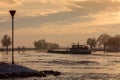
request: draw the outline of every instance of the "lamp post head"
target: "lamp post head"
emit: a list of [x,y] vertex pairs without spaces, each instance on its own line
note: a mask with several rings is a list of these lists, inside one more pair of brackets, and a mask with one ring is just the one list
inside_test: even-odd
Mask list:
[[14,17],[14,16],[16,12],[16,10],[11,10],[9,11],[12,17]]

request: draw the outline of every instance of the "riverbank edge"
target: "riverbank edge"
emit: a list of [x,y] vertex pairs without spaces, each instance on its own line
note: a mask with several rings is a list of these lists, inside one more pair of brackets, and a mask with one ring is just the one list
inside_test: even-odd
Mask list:
[[57,76],[59,76],[61,73],[57,71],[52,70],[48,70],[40,71],[34,70],[24,66],[15,64],[11,64],[3,62],[0,62],[0,79],[11,78],[18,78],[33,77],[46,77],[50,75]]

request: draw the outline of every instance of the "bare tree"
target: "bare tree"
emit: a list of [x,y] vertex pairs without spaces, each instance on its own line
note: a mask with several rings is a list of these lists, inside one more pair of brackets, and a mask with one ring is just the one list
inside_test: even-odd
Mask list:
[[92,49],[94,48],[95,50],[96,44],[96,39],[94,38],[88,38],[86,44],[90,46],[91,50]]
[[98,38],[97,40],[98,44],[98,45],[102,45],[104,49],[104,51],[105,51],[107,44],[110,38],[110,35],[109,35],[105,33],[103,34],[101,34]]
[[8,35],[4,35],[4,36],[1,41],[2,46],[5,47],[6,47],[7,52],[8,54],[8,47],[11,45],[12,41],[11,43],[11,39]]
[[111,51],[119,51],[120,49],[120,35],[117,35],[109,39],[108,44],[108,49]]

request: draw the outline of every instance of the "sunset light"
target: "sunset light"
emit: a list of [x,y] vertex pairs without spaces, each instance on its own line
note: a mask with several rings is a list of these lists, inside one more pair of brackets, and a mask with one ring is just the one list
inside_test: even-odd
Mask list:
[[120,80],[120,22],[120,0],[0,0],[0,80],[5,80],[3,79],[12,80]]
[[[85,39],[89,36],[94,37],[96,37],[102,33],[117,34],[119,34],[120,32],[118,30],[120,29],[119,25],[120,21],[120,0],[90,0],[92,1],[86,0],[31,0],[27,1],[23,0],[9,0],[11,1],[5,0],[0,0],[0,6],[4,6],[0,8],[1,9],[0,16],[0,26],[2,26],[0,30],[1,34],[0,35],[7,33],[10,34],[10,25],[9,27],[10,21],[10,17],[9,17],[7,12],[9,9],[13,9],[15,6],[15,8],[18,12],[16,15],[16,21],[15,19],[16,25],[15,31],[16,33],[16,38],[15,45],[17,46],[20,44],[22,44],[23,38],[27,46],[28,44],[28,46],[32,47],[33,45],[29,43],[32,42],[37,39],[41,38],[48,38],[48,40],[56,42],[59,42],[62,46],[66,46],[75,41],[74,40],[72,37],[71,40],[68,42],[62,42],[63,39],[66,40],[70,39],[70,34],[74,35],[77,39],[80,35],[82,37],[82,38],[79,38],[79,41],[83,44]],[[61,39],[57,39],[56,37],[61,36],[59,35],[63,35]],[[27,33],[23,35],[21,31],[25,32]],[[32,34],[28,34],[31,33],[31,29],[32,31],[33,29]],[[31,36],[31,35],[35,37],[34,38],[32,37]],[[47,37],[48,35],[52,37]],[[84,35],[87,37],[83,37]]]

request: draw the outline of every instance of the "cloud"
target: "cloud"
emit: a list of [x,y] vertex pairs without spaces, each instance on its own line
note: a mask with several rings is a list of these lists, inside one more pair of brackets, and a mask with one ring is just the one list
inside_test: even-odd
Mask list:
[[[84,23],[88,22],[95,21],[97,17],[98,17],[99,18],[101,18],[101,16],[99,17],[99,16],[95,17],[97,16],[93,16],[96,15],[102,15],[105,16],[103,15],[105,11],[106,12],[108,13],[106,15],[111,12],[118,11],[118,10],[120,6],[120,2],[114,3],[111,1],[105,1],[107,0],[101,1],[92,1],[94,0],[90,1],[76,2],[74,4],[77,6],[66,6],[71,10],[61,11],[54,11],[56,10],[52,11],[51,9],[51,13],[44,15],[41,16],[40,14],[40,16],[35,13],[39,13],[37,14],[41,13],[38,11],[34,13],[33,11],[33,14],[37,16],[35,17],[25,17],[26,19],[23,18],[22,20],[20,19],[18,20],[23,21],[26,22],[24,21],[32,22],[36,24],[38,24],[38,23],[42,25],[43,24],[53,23],[56,24],[62,24],[60,23],[64,24],[65,23],[70,24],[74,22],[86,22]],[[50,12],[49,9],[48,11]]]
[[[100,34],[105,32],[113,34],[119,34],[120,24],[120,19],[119,21],[120,13],[120,1],[114,0],[0,0],[0,9],[1,9],[0,16],[0,27],[1,37],[5,34],[10,34],[11,36],[11,17],[9,14],[9,9],[14,8],[18,11],[17,12],[15,15],[15,35],[16,45],[23,44],[23,42],[27,43],[28,45],[34,41],[35,40],[39,39],[46,38],[52,41],[58,41],[64,44],[65,44],[67,40],[68,44],[72,43],[72,41],[76,40],[76,39],[82,42],[83,40],[84,42],[87,37],[92,37],[100,35]],[[21,5],[23,6],[18,6]]]
[[[19,13],[19,10],[16,14],[16,15],[18,14],[22,16],[23,14],[23,17],[19,17],[15,16],[15,24],[16,28],[32,27],[35,26],[33,27],[41,26],[49,24],[58,24],[63,26],[64,25],[69,25],[73,23],[83,23],[88,24],[93,26],[98,24],[99,21],[100,24],[104,24],[108,23],[106,21],[107,18],[109,20],[109,18],[104,15],[105,11],[106,13],[107,11],[106,16],[107,14],[112,12],[113,13],[117,11],[118,11],[118,10],[120,6],[120,2],[114,2],[110,0],[108,1],[105,0],[101,1],[96,0],[86,1],[81,1],[77,0],[72,3],[73,4],[75,5],[66,5],[67,8],[69,8],[69,10],[65,10],[61,11],[55,9],[57,8],[51,8],[49,9],[45,8],[45,9],[41,11],[41,9],[36,9],[32,11],[30,10],[32,9],[26,10],[21,10],[22,14]],[[10,19],[5,22],[0,23],[0,25],[5,27],[9,29],[8,26],[12,24],[11,23]],[[55,0],[51,3],[54,3],[59,2],[59,1]],[[109,22],[109,24],[112,24],[116,23],[115,22],[115,21],[112,23],[112,21],[111,19],[111,23]],[[65,1],[60,1],[62,2],[64,2]],[[58,3],[55,5],[60,4]],[[117,22],[118,20],[118,19],[116,20]],[[64,0],[67,1],[69,0]],[[101,16],[103,15],[104,17]],[[112,15],[111,18],[113,17]],[[49,0],[45,0],[47,1]],[[37,3],[36,5],[38,5]],[[25,11],[27,12],[24,12]],[[24,16],[25,15],[27,16]]]
[[[19,29],[17,29],[15,30],[17,35],[35,35],[33,36],[38,35],[68,35],[72,34],[70,35],[75,34],[88,34],[101,32],[106,31],[106,28],[102,27],[90,26],[89,25],[87,26],[84,24],[76,23],[72,23],[74,24],[66,25],[61,25],[63,26],[56,24],[57,25],[53,24],[44,25],[39,27],[33,28],[35,27],[26,27]],[[24,34],[25,33],[27,34]]]
[[[32,28],[43,27],[44,25],[44,27],[50,24],[53,24],[48,27],[57,28],[61,27],[60,31],[62,28],[66,30],[69,29],[69,31],[73,29],[74,28],[69,25],[72,25],[75,27],[78,25],[73,25],[74,24],[79,24],[81,27],[81,24],[85,24],[84,27],[86,26],[86,28],[87,29],[83,28],[84,30],[83,31],[89,29],[89,26],[92,27],[97,27],[97,25],[104,25],[104,28],[102,27],[103,32],[107,24],[112,24],[110,25],[117,23],[115,24],[119,23],[119,17],[118,17],[120,14],[116,15],[116,14],[119,10],[120,4],[120,2],[111,0],[91,0],[82,0],[84,1],[78,0],[58,0],[54,0],[50,1],[50,0],[46,0],[42,2],[41,0],[37,0],[41,3],[36,3],[34,0],[30,0],[30,2],[25,5],[24,3],[23,7],[24,9],[20,11],[17,12],[15,16],[15,28],[18,29],[27,28],[25,29]],[[0,26],[3,26],[5,30],[10,29],[11,22],[11,18],[9,16],[9,19],[5,18],[6,19],[1,19]],[[91,30],[91,29],[88,31],[84,31],[87,32],[91,31],[96,32],[99,31],[99,28],[96,29],[94,28]],[[44,5],[48,7],[45,7],[39,8],[45,4],[47,4],[48,1],[51,2],[49,5]],[[17,0],[13,0],[13,2],[11,1],[13,3],[17,3]],[[64,5],[58,7],[59,3]],[[47,8],[51,5],[55,6],[53,7]],[[61,10],[64,8],[62,7],[67,7],[67,9]],[[33,4],[33,6],[29,8],[32,4]],[[35,2],[36,4],[38,6],[35,6]],[[44,3],[41,5],[39,4],[42,3]],[[18,17],[19,15],[22,17]],[[57,8],[55,7],[56,5],[57,7]],[[58,26],[58,25],[62,25],[60,26]],[[66,25],[68,27],[65,27]],[[56,32],[58,32],[57,29]],[[53,25],[57,25],[57,26],[56,26]],[[80,31],[75,31],[78,32]],[[32,3],[30,3],[31,1]],[[69,2],[69,6],[68,4]],[[17,14],[18,16],[16,16]],[[62,27],[63,25],[64,27]],[[80,28],[79,26],[78,28]],[[77,30],[79,29],[75,29]],[[73,5],[70,5],[71,4]],[[27,6],[28,5],[30,6]],[[42,9],[43,8],[45,9]],[[58,9],[60,10],[57,10]]]
[[0,0],[0,6],[12,6],[19,5],[25,0]]

